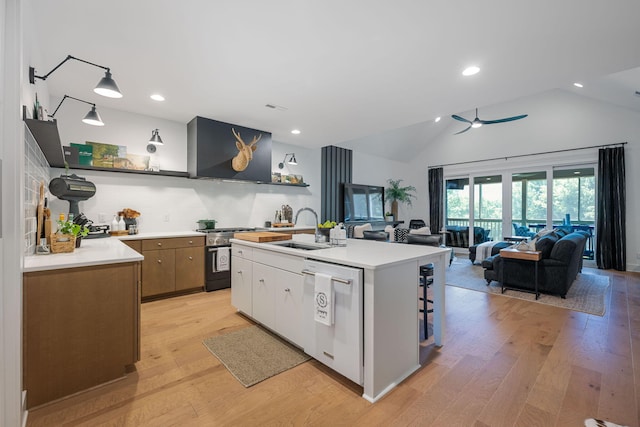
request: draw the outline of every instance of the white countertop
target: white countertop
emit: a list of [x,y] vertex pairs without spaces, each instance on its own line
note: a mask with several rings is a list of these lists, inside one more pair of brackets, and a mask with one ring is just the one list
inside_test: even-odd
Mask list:
[[281,232],[288,231],[309,230],[315,230],[316,226],[311,226],[295,225],[297,226],[287,227],[256,227],[256,231],[266,231]]
[[385,267],[410,260],[443,253],[449,253],[452,249],[421,245],[415,245],[400,243],[392,243],[358,239],[347,239],[347,247],[332,247],[314,250],[306,250],[284,247],[268,243],[258,243],[235,239],[231,239],[231,243],[239,244],[289,254],[301,256],[305,258],[371,269]]
[[[145,232],[132,235],[115,236],[116,239],[123,240],[135,240],[148,239],[165,238],[188,237],[206,236],[206,234],[201,232],[195,231],[175,231],[171,232]],[[83,244],[87,240],[83,239]]]
[[144,257],[116,238],[83,239],[80,248],[76,248],[74,252],[68,253],[41,255],[35,255],[25,256],[23,273],[40,271],[110,264],[142,261]]

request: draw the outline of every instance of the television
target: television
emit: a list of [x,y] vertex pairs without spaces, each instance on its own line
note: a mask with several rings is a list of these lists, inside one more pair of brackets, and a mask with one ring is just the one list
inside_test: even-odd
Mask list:
[[380,186],[364,185],[360,184],[344,183],[344,221],[384,221],[384,187]]

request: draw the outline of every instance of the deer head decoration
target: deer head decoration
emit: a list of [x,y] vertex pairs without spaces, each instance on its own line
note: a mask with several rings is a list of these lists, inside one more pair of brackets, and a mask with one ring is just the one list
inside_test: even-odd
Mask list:
[[239,152],[232,160],[232,167],[235,171],[240,172],[245,170],[249,164],[253,157],[253,153],[256,149],[256,143],[261,139],[262,135],[261,133],[258,137],[254,136],[250,144],[245,144],[241,137],[239,132],[237,132],[232,127],[232,132],[236,139],[236,146]]

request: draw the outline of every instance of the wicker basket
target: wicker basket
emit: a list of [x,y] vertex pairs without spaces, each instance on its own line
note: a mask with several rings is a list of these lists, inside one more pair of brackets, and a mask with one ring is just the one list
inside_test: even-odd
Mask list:
[[[51,253],[66,253],[73,252],[75,248],[75,244],[76,236],[69,234],[62,234],[53,233],[51,236]],[[64,239],[62,241],[59,239]]]

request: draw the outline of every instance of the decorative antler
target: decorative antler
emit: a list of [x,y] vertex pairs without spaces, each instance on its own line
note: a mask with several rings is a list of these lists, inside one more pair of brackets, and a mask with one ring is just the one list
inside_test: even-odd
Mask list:
[[256,149],[257,142],[261,139],[262,135],[261,133],[258,137],[254,136],[252,141],[248,145],[243,141],[239,132],[236,132],[234,128],[232,128],[232,133],[236,139],[236,146],[239,152],[232,160],[232,167],[235,171],[240,172],[245,170],[252,159],[253,153]]

